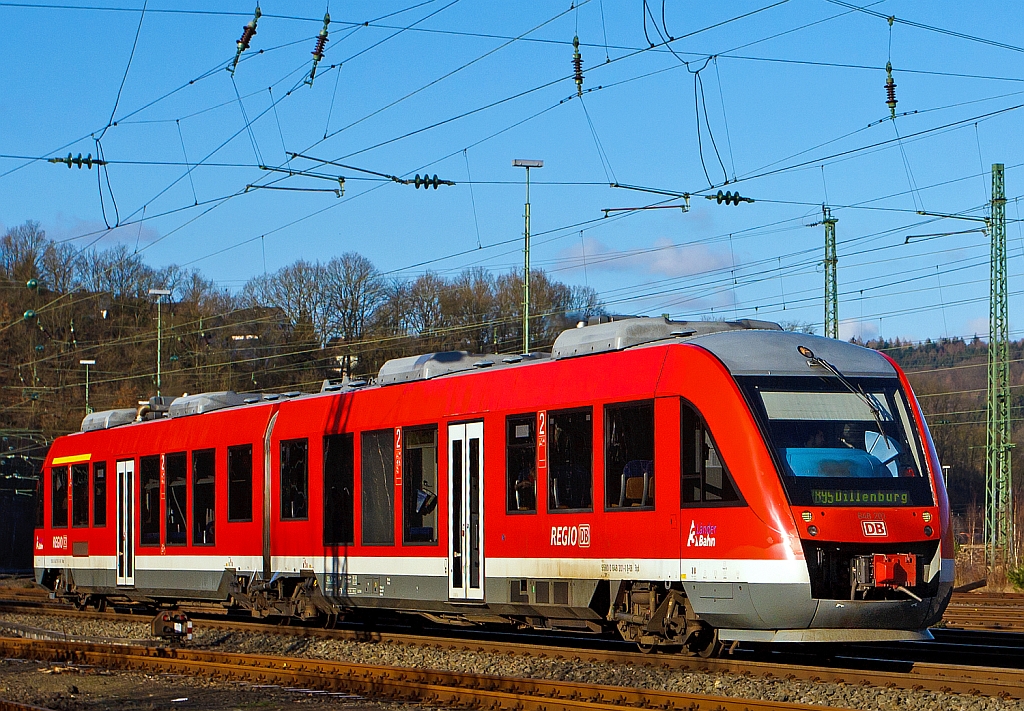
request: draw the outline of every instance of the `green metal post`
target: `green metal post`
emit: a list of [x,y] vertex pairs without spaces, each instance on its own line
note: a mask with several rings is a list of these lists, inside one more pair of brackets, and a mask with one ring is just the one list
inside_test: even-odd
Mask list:
[[825,337],[839,339],[838,318],[837,270],[837,258],[835,228],[838,219],[831,216],[830,208],[823,205],[823,222],[825,229],[825,253],[824,266],[825,276],[824,321]]
[[986,512],[984,528],[987,564],[990,569],[1001,568],[1005,571],[1007,563],[1012,560],[1013,526],[1011,451],[1013,444],[1011,440],[1010,394],[1008,292],[1005,215],[1004,164],[993,164],[989,227],[991,242],[990,330],[988,356],[988,385],[986,455]]

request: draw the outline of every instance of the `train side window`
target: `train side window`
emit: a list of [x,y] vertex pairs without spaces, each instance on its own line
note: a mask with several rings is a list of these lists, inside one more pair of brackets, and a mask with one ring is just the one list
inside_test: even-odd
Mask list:
[[535,513],[537,489],[536,475],[537,455],[536,426],[536,414],[509,416],[506,422],[507,437],[506,442],[507,502],[507,512]]
[[35,485],[36,506],[35,507],[35,528],[41,528],[45,526],[45,515],[44,496],[45,476],[41,475],[37,478]]
[[605,432],[605,478],[606,508],[632,510],[653,508],[655,499],[654,452],[654,401],[630,403],[605,406],[604,428]]
[[281,520],[304,520],[308,518],[308,439],[297,439],[280,442],[280,449]]
[[363,545],[394,545],[394,429],[362,433],[361,440],[362,541]]
[[71,510],[73,527],[89,527],[89,464],[76,464],[71,466],[71,489],[72,499]]
[[354,544],[354,434],[325,435],[323,443],[323,455],[324,459],[323,472],[324,479],[323,542],[325,546]]
[[681,472],[682,506],[736,504],[743,502],[730,474],[719,456],[710,432],[705,422],[695,409],[686,402],[681,402]]
[[155,456],[141,457],[140,467],[141,526],[140,531],[141,536],[140,541],[143,546],[160,544],[160,456]]
[[548,462],[549,480],[548,511],[573,511],[592,510],[593,466],[592,458],[593,438],[592,408],[549,413]]
[[94,462],[93,467],[93,527],[104,527],[106,524],[106,505],[107,497],[106,462]]
[[192,542],[193,546],[214,545],[215,541],[215,450],[210,449],[192,452],[192,515],[193,527]]
[[51,472],[51,519],[53,528],[68,528],[68,467],[52,467]]
[[421,428],[405,428],[403,432],[402,482],[404,494],[403,544],[421,543],[437,544],[437,490],[438,478],[437,455],[437,426]]
[[252,522],[252,500],[253,496],[252,485],[253,474],[252,457],[252,444],[228,447],[228,522]]
[[166,499],[165,545],[187,545],[187,455],[184,451],[165,455]]

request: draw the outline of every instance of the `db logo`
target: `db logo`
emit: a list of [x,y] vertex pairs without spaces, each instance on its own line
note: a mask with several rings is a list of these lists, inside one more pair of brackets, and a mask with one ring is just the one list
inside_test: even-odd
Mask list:
[[590,528],[589,524],[579,524],[578,528],[579,532],[579,546],[585,548],[590,546]]
[[866,537],[887,537],[887,529],[884,521],[876,520],[877,521],[862,520],[861,523],[863,532]]

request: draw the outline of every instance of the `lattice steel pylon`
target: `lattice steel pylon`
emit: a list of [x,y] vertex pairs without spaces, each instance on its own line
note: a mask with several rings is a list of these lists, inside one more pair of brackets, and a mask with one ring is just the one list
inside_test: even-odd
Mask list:
[[986,455],[986,507],[984,532],[987,564],[990,569],[1003,568],[1013,559],[1013,510],[1011,456],[1012,449],[1008,298],[1004,177],[1004,164],[992,164],[992,190],[988,226],[991,242],[990,330],[988,356],[988,385]]
[[838,322],[837,267],[838,261],[836,247],[835,225],[839,221],[831,215],[830,208],[823,205],[822,209],[823,213],[822,223],[825,228],[825,255],[824,262],[825,284],[824,309],[824,323],[825,337],[838,339],[839,335]]

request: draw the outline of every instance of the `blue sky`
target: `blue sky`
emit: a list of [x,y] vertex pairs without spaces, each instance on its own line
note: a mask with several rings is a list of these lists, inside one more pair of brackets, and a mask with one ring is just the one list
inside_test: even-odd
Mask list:
[[[393,276],[411,277],[429,268],[446,275],[478,264],[501,272],[521,263],[523,170],[511,166],[513,158],[544,159],[545,167],[532,173],[533,263],[561,280],[594,286],[613,312],[763,318],[821,324],[823,308],[821,204],[827,200],[838,220],[840,313],[844,335],[929,338],[987,332],[988,238],[977,232],[904,242],[907,236],[971,230],[977,223],[920,217],[916,210],[984,215],[993,161],[1006,164],[1012,336],[1019,339],[1024,247],[1016,198],[1024,195],[1022,133],[1024,95],[1023,6],[1008,2],[876,2],[865,12],[824,0],[698,4],[649,1],[646,29],[641,1],[588,0],[571,9],[568,2],[487,3],[462,0],[334,2],[328,47],[312,87],[303,83],[327,3],[264,1],[258,31],[233,76],[226,70],[254,3],[149,2],[139,31],[141,1],[66,2],[58,10],[41,3],[0,3],[0,229],[37,219],[51,236],[85,248],[125,241],[155,266],[173,263],[197,267],[225,288],[238,289],[249,277],[294,261],[358,251]],[[341,167],[292,158],[291,169],[346,178],[344,197],[335,197],[333,181],[259,169],[288,167],[287,150],[403,178],[426,172],[458,183],[427,191]],[[638,207],[669,199],[656,193],[609,187],[610,182],[691,195],[689,212],[664,209],[603,215],[603,208]],[[96,173],[32,159],[97,151],[97,138],[110,165],[100,188]],[[584,98],[577,98],[571,63],[573,35],[579,35],[584,66]],[[888,121],[884,65],[892,60],[898,118]],[[734,189],[756,201],[727,207],[701,195]]]

